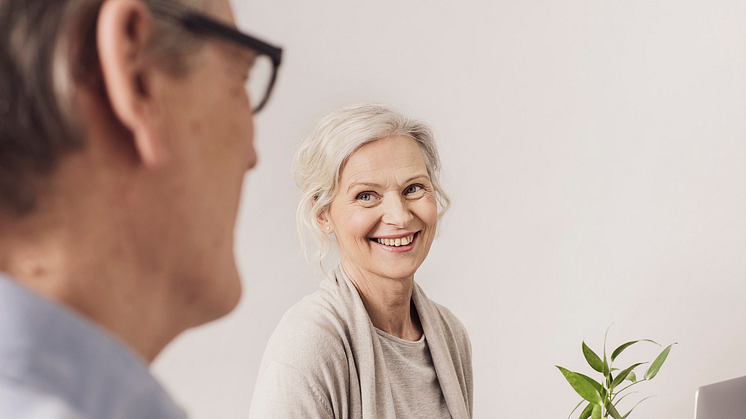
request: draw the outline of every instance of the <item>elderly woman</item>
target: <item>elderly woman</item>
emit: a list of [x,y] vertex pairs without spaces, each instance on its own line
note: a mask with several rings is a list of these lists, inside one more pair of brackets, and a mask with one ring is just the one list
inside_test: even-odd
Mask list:
[[471,347],[465,328],[448,309],[431,301],[414,280],[414,274],[427,256],[436,233],[438,220],[450,203],[439,185],[439,158],[431,130],[426,124],[410,119],[388,106],[369,104],[340,109],[324,118],[311,136],[302,143],[296,158],[298,182],[303,194],[298,210],[299,227],[309,229],[320,245],[315,257],[319,265],[335,241],[341,259],[317,292],[306,297],[285,314],[267,345],[253,398],[250,418],[335,418],[339,419],[428,418],[466,419],[472,416],[472,380]]

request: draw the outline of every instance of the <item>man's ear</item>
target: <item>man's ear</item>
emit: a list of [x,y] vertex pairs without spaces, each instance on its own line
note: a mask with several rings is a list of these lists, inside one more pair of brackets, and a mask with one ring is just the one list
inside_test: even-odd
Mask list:
[[100,61],[104,87],[115,116],[132,134],[135,148],[142,162],[148,166],[157,166],[163,163],[166,157],[166,148],[158,129],[158,104],[153,91],[153,79],[155,68],[148,56],[148,46],[154,34],[154,24],[151,13],[145,4],[139,0],[107,0],[102,4],[97,23],[97,49]]

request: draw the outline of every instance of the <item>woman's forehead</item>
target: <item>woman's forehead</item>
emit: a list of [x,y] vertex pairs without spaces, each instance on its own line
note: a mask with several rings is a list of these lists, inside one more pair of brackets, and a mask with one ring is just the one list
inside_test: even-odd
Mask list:
[[409,137],[399,135],[387,137],[365,144],[353,153],[347,160],[346,168],[363,168],[384,166],[394,167],[395,165],[410,164],[415,161],[425,163],[419,146],[415,140]]
[[343,169],[343,173],[347,171],[359,171],[374,170],[382,168],[395,168],[403,166],[421,165],[424,166],[424,158],[419,146],[415,140],[409,137],[400,135],[387,137],[365,144],[353,153],[348,159]]

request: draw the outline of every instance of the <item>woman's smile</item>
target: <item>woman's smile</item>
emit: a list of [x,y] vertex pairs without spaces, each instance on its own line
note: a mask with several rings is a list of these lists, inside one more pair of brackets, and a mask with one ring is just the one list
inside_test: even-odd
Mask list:
[[387,251],[396,253],[409,251],[413,249],[415,245],[415,241],[420,231],[413,233],[408,233],[391,236],[370,238],[369,240],[379,247]]

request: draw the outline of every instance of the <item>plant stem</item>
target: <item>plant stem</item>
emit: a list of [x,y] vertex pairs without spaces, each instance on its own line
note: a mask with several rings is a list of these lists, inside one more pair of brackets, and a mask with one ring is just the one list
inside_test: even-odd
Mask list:
[[638,381],[631,384],[620,390],[614,395],[612,396],[611,401],[613,401],[616,396],[620,394],[624,391],[633,386],[642,382],[646,381],[648,381],[644,379],[639,381]]
[[[613,395],[611,392],[611,372],[609,377],[605,377],[604,384],[606,390],[606,394],[602,408],[602,418],[607,419],[609,414],[606,408],[606,403],[611,402]],[[611,371],[613,366],[613,361],[608,364],[609,371]],[[605,351],[605,344],[604,347],[604,356],[606,356]]]

